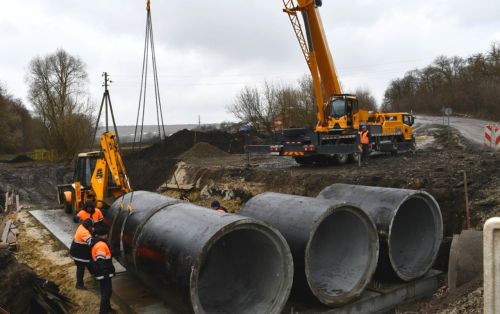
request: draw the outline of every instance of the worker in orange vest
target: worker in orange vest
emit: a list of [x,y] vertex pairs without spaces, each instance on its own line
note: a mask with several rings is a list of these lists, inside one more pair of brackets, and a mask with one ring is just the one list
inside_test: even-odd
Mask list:
[[215,210],[220,212],[227,213],[227,209],[222,206],[221,205],[219,201],[215,200],[214,199],[211,203],[211,208]]
[[94,203],[89,201],[85,203],[84,208],[85,209],[80,210],[73,218],[74,222],[79,223],[80,223],[90,218],[93,220],[94,226],[95,227],[98,225],[102,224],[104,217],[100,209],[95,207]]
[[87,268],[91,274],[94,272],[90,263],[91,255],[92,234],[93,222],[90,218],[83,221],[83,223],[79,225],[75,233],[73,241],[70,248],[70,256],[74,261],[76,265],[76,289],[85,289],[83,280],[84,276],[85,268]]
[[362,123],[361,127],[361,131],[359,133],[360,141],[361,147],[362,145],[361,162],[367,166],[369,157],[370,151],[370,136],[369,131],[366,125]]
[[91,252],[92,263],[95,278],[99,281],[101,297],[99,314],[109,313],[114,311],[111,307],[110,300],[112,293],[112,283],[111,279],[115,274],[115,269],[112,260],[112,255],[109,247],[106,241],[107,241],[109,229],[106,225],[100,225],[94,229],[94,235],[96,238],[92,247]]

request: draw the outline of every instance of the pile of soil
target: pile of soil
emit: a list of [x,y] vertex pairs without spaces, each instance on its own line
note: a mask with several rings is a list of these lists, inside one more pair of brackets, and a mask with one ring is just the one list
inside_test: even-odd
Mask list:
[[14,158],[8,161],[8,163],[15,163],[30,162],[34,161],[33,159],[28,156],[24,155],[19,155]]
[[196,144],[189,150],[180,155],[178,159],[185,161],[190,161],[202,159],[207,158],[226,157],[231,154],[225,152],[214,146],[208,143],[201,142]]
[[235,154],[244,152],[244,140],[242,134],[233,134],[218,130],[204,132],[185,130],[175,133],[161,142],[139,151],[133,152],[124,156],[124,160],[132,186],[136,190],[148,190],[153,191],[170,178],[180,155],[193,147],[196,143],[203,142],[216,147],[224,152]]
[[20,200],[24,203],[35,204],[38,206],[53,206],[57,204],[56,185],[68,182],[67,178],[72,176],[73,168],[65,165],[57,164],[33,164],[24,164],[20,167],[7,164],[0,164],[0,191],[2,195],[0,195],[1,205],[5,202],[4,197],[6,191],[13,191],[20,196]]
[[33,285],[37,276],[30,268],[23,264],[18,263],[10,251],[6,249],[0,249],[0,306],[11,313],[29,313],[31,307],[30,300],[32,300],[35,294],[33,289]]

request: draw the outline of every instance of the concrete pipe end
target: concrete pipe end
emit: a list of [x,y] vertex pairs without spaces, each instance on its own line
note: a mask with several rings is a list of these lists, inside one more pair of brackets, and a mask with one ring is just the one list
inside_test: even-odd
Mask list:
[[389,229],[388,241],[389,255],[391,266],[399,278],[405,281],[410,281],[425,275],[431,268],[437,256],[442,241],[443,233],[443,225],[440,207],[434,198],[429,194],[425,192],[417,192],[406,197],[399,205],[396,212],[391,221]]
[[354,205],[343,203],[329,208],[316,222],[307,245],[305,255],[305,272],[310,289],[320,302],[329,306],[335,306],[347,303],[359,297],[371,279],[377,267],[379,248],[378,234],[372,219],[363,211]]
[[191,275],[190,292],[194,313],[241,313],[245,314],[258,313],[281,313],[289,296],[293,280],[293,259],[288,245],[279,232],[261,222],[251,219],[243,219],[227,225],[217,233],[208,241],[193,268]]

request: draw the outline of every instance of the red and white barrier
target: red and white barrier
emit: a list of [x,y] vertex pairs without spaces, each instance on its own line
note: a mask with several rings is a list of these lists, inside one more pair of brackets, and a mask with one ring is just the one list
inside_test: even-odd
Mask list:
[[486,150],[496,151],[500,151],[500,126],[496,125],[487,125],[485,126],[484,137],[484,146]]
[[495,151],[500,151],[500,128],[499,126],[495,126],[494,129],[494,136],[493,138],[495,147]]

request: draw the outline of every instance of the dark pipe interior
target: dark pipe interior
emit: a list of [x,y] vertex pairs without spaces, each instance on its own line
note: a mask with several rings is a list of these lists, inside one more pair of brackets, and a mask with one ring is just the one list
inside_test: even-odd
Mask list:
[[286,269],[281,262],[284,260],[282,251],[270,236],[258,230],[248,229],[237,229],[223,236],[213,244],[201,266],[198,283],[198,292],[200,303],[206,313],[268,313],[281,303],[276,296],[283,295],[285,288],[284,280],[290,280],[285,273]]
[[423,199],[419,197],[414,197],[409,199],[402,204],[393,220],[389,243],[390,247],[390,254],[393,263],[399,273],[404,276],[411,277],[418,275],[430,267],[437,250],[436,245],[436,239],[440,238],[436,224],[437,222],[433,214],[432,207]]
[[375,263],[370,249],[372,238],[366,235],[372,232],[360,217],[349,211],[339,211],[332,214],[325,219],[318,228],[310,243],[308,253],[306,257],[309,263],[308,272],[309,281],[310,285],[315,286],[320,293],[332,296],[338,296],[352,291],[362,281],[366,280],[367,271],[369,263]]

